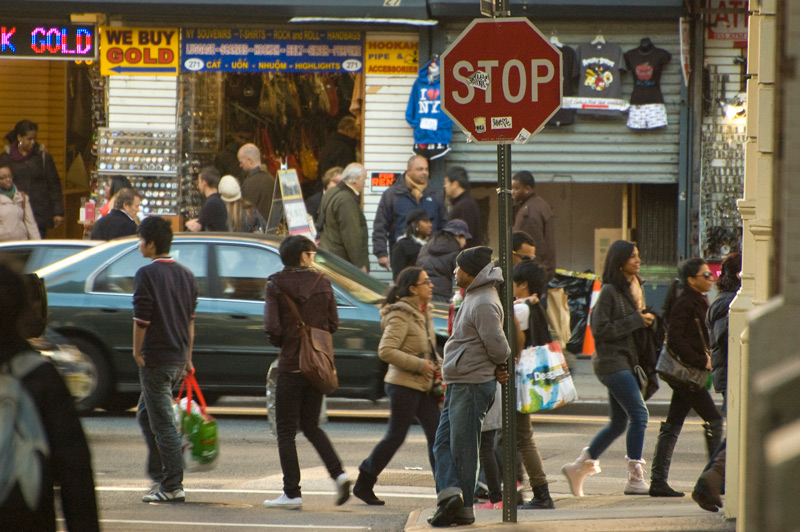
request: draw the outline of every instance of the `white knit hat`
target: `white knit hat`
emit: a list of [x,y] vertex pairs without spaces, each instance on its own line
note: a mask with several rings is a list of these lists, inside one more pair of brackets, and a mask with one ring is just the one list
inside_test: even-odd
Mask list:
[[218,186],[218,190],[223,201],[229,202],[233,202],[241,199],[241,190],[237,179],[231,175],[222,176]]

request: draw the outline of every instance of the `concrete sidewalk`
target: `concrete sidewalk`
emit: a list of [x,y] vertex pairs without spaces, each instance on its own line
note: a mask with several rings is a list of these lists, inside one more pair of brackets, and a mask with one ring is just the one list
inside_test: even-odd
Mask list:
[[[545,532],[650,532],[661,531],[684,532],[736,532],[736,522],[725,520],[723,513],[709,513],[699,508],[687,493],[687,497],[675,499],[617,495],[609,496],[596,496],[580,498],[570,497],[556,499],[557,510],[518,510],[517,523],[502,523],[502,510],[476,510],[476,521],[474,525],[455,529],[511,532],[539,530]],[[438,530],[426,522],[434,512],[434,507],[415,511],[410,514],[405,528],[405,532]]]

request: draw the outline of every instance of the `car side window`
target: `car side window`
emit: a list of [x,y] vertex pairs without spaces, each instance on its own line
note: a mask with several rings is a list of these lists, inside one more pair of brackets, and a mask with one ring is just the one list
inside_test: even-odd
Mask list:
[[222,293],[221,297],[227,299],[259,301],[264,302],[266,281],[269,276],[283,268],[279,255],[275,252],[261,247],[229,245],[217,245],[218,268]]
[[[92,292],[127,294],[133,294],[135,275],[139,268],[150,263],[150,259],[143,258],[138,249],[134,248],[116,260],[97,275],[92,286]],[[178,262],[190,269],[194,275],[198,285],[198,297],[208,297],[207,250],[205,246],[200,244],[175,244],[170,251],[173,258]]]

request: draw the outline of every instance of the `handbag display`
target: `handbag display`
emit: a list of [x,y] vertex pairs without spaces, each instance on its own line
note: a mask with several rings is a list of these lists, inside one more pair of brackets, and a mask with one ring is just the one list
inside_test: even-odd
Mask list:
[[517,410],[521,413],[530,413],[547,409],[554,409],[577,400],[578,396],[569,369],[557,341],[549,344],[526,348],[521,352],[519,360],[516,366],[516,396]]
[[306,325],[301,316],[293,300],[284,294],[287,304],[298,322],[298,331],[300,340],[299,359],[300,371],[302,375],[308,379],[313,386],[323,394],[328,394],[339,388],[338,378],[334,361],[334,354],[331,334],[327,331]]
[[[669,384],[673,386],[683,386],[687,387],[692,391],[698,391],[705,388],[708,378],[709,370],[686,365],[679,358],[669,347],[668,337],[666,338],[656,365],[656,370],[661,378]],[[706,356],[709,357],[709,351],[698,318],[696,321],[699,333],[704,345]]]

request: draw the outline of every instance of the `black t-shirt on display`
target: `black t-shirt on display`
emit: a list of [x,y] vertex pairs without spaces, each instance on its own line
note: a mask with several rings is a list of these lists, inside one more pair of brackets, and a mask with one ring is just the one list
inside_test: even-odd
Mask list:
[[[577,83],[578,73],[577,55],[574,49],[568,46],[563,46],[559,48],[562,55],[562,80],[563,78],[562,92],[563,96],[573,96],[575,91],[575,87]],[[574,123],[575,110],[562,108],[548,121],[548,125],[568,125]]]
[[671,58],[671,54],[663,49],[652,47],[645,49],[641,47],[625,52],[625,60],[628,70],[633,74],[634,86],[630,101],[631,105],[641,105],[665,103],[660,87],[660,78],[664,68]]

